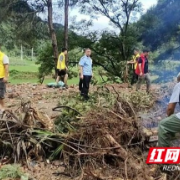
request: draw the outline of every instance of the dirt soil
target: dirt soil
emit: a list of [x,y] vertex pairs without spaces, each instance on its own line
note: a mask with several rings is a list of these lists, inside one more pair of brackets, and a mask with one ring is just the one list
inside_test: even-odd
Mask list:
[[50,118],[55,115],[53,111],[52,112],[52,108],[56,107],[60,100],[64,95],[67,95],[73,91],[74,92],[78,92],[78,89],[73,87],[71,87],[67,90],[63,90],[59,88],[49,88],[44,85],[30,84],[22,84],[20,85],[9,85],[7,86],[7,90],[6,107],[11,110],[16,110],[16,108],[20,106],[21,101],[28,100],[30,100],[32,104],[32,106],[47,113],[47,114]]
[[[65,89],[55,88],[49,88],[45,85],[32,84],[28,84],[14,85],[8,84],[7,89],[7,98],[5,99],[6,103],[6,107],[11,110],[16,110],[19,106],[22,100],[30,100],[33,106],[40,110],[47,113],[47,114],[50,118],[56,116],[56,112],[52,112],[52,108],[56,107],[63,97],[75,92],[78,93],[79,91],[77,86],[70,86],[69,89],[63,90]],[[135,91],[135,87],[131,88],[128,88],[128,84],[113,84],[109,85],[105,85],[111,90],[115,88],[117,92],[128,93]],[[157,93],[161,86],[159,85],[152,85],[151,91],[155,94]],[[92,91],[96,91],[97,87],[95,86],[90,88],[92,93]],[[144,91],[146,87],[142,86],[142,91]]]
[[[47,115],[51,118],[55,117],[58,113],[59,112],[54,112],[53,113],[52,108],[56,107],[57,105],[63,97],[64,96],[69,95],[69,94],[74,92],[78,93],[78,87],[74,86],[71,87],[70,86],[68,90],[64,90],[57,88],[49,88],[44,85],[33,84],[29,84],[15,85],[8,84],[7,89],[7,97],[5,100],[7,109],[14,111],[19,107],[22,100],[25,99],[29,99],[32,103],[32,107],[34,107],[47,113]],[[72,177],[68,177],[65,172],[65,167],[63,163],[64,162],[59,161],[49,162],[47,159],[45,163],[44,161],[41,162],[31,162],[29,167],[24,166],[23,169],[26,173],[28,173],[32,180],[64,180],[75,179]],[[118,92],[129,93],[135,91],[135,87],[129,89],[127,84],[114,84],[112,85],[108,85],[106,86],[110,89],[114,87]],[[158,93],[159,90],[161,86],[159,85],[152,85],[152,90],[153,94]],[[160,112],[156,114],[155,115],[156,118],[159,117],[159,121],[162,117],[162,112]],[[91,87],[91,91],[96,91],[96,87]],[[144,92],[145,87],[141,88]]]

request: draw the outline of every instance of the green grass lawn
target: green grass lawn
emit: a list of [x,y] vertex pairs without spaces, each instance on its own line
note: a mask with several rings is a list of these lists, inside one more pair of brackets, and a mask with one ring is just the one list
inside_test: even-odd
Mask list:
[[[36,64],[35,61],[27,60],[23,60],[23,61],[13,57],[11,58],[10,59],[10,71],[15,70],[21,72],[22,72],[22,74],[21,76],[19,72],[18,74],[19,78],[18,77],[14,78],[13,74],[10,74],[9,80],[11,84],[15,84],[30,83],[38,83],[38,78],[36,76],[31,78],[23,78],[23,73],[23,72],[36,73],[38,72],[38,67],[40,66]],[[79,80],[79,79],[77,76],[76,78],[70,79],[68,81],[68,85],[77,84],[78,84]],[[45,84],[56,81],[54,79],[50,77],[46,77],[44,83]],[[74,67],[73,70],[77,71],[77,67]]]
[[[26,79],[20,78],[22,79],[15,79],[10,77],[9,80],[11,84],[15,84],[30,83],[38,83],[38,78]],[[69,79],[68,81],[68,85],[77,85],[79,82],[79,78],[77,77],[78,78]],[[45,78],[45,79],[43,84],[52,83],[50,82],[54,82],[56,81],[52,78],[47,78],[49,77]]]
[[11,64],[9,69],[12,70],[16,70],[22,72],[38,72],[38,66],[37,65],[31,66],[11,66]]
[[[39,65],[36,64],[35,61],[27,60],[23,60],[23,61],[13,57],[11,58],[10,59],[10,71],[15,70],[19,72],[21,72],[17,74],[19,75],[14,76],[13,74],[10,74],[9,80],[11,84],[15,84],[30,83],[38,83],[38,79],[37,76]],[[74,77],[76,78],[70,79],[68,81],[68,85],[77,84],[78,84],[79,80],[79,77]],[[98,70],[97,67],[94,71],[94,75],[95,77],[98,81],[99,84],[100,82],[101,84],[102,80],[98,74]],[[50,77],[46,77],[44,83],[45,84],[52,82],[55,82],[55,80],[49,76]],[[154,80],[158,78],[158,76],[156,75],[151,75],[151,79]],[[24,73],[27,72],[29,73],[28,79],[27,77],[23,77],[23,73]],[[72,70],[74,71],[78,71],[78,69],[77,67],[73,67]],[[150,69],[154,69],[154,68],[151,64]],[[108,78],[103,76],[103,77],[105,80]],[[22,72],[22,76],[20,73]],[[32,73],[32,77],[31,75]]]
[[[39,65],[37,65],[35,61],[27,60],[19,60],[19,58],[10,57],[10,75],[9,80],[11,84],[15,84],[30,83],[38,83],[38,80],[37,76]],[[68,85],[77,84],[78,84],[79,80],[79,77],[74,77],[73,79],[69,79],[68,81]],[[49,76],[50,77],[46,77],[44,83],[45,84],[52,82],[56,81],[55,80]],[[100,82],[102,81],[100,77],[99,78],[97,68],[94,72],[94,74],[99,83]],[[78,68],[76,67],[72,67],[70,68],[74,71],[78,71]],[[28,72],[29,74],[28,76],[23,78],[25,72]],[[13,74],[13,70],[18,71],[18,73],[17,75]],[[104,77],[105,79],[107,78],[105,77]],[[22,71],[22,76],[21,74]]]
[[10,70],[15,70],[23,72],[38,72],[38,69],[39,65],[35,64],[35,61],[25,60],[19,60],[15,58],[10,58]]

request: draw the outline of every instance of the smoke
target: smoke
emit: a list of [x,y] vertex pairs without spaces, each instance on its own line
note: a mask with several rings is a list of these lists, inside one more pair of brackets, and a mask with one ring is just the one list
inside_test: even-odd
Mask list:
[[[166,94],[163,97],[158,99],[155,103],[154,107],[147,112],[142,114],[140,114],[140,116],[142,120],[142,125],[148,129],[154,128],[157,129],[158,127],[159,122],[163,119],[167,117],[166,111],[170,100],[170,98],[172,94],[173,89],[175,85],[175,83],[171,83],[171,85],[163,85],[160,90],[160,96],[164,94]],[[179,112],[180,112],[180,105],[177,103],[175,110],[175,114]]]
[[169,61],[159,61],[159,62],[154,64],[153,66],[153,70],[151,72],[152,76],[157,76],[157,77],[154,81],[153,79],[153,83],[166,83],[174,81],[174,80],[177,76],[177,75],[180,71],[180,64],[176,61],[172,61],[173,60]]
[[[166,111],[169,103],[170,99],[175,83],[171,83],[170,85],[163,85],[160,90],[159,92],[159,96],[162,96],[162,98],[160,97],[155,103],[155,104],[152,109],[148,110],[148,112],[140,114],[140,116],[142,120],[142,124],[145,128],[149,129],[154,128],[152,129],[157,129],[158,127],[159,122],[163,119],[167,117]],[[178,113],[180,110],[180,105],[178,104],[177,104],[175,109],[175,113]],[[161,95],[165,94],[164,95],[164,96]]]

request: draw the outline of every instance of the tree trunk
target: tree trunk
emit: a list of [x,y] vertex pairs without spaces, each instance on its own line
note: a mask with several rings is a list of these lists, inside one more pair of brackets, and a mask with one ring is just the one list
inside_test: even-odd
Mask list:
[[64,12],[64,44],[65,48],[69,49],[68,48],[68,16],[69,4],[69,0],[65,0],[65,4],[64,9],[65,7]]
[[[68,18],[69,4],[69,0],[65,0],[64,11],[64,47],[68,49]],[[68,67],[68,57],[66,54],[66,64]]]
[[56,66],[58,58],[58,51],[57,40],[55,31],[53,25],[53,11],[52,4],[52,0],[47,0],[48,14],[48,24],[51,37],[53,50],[54,59],[55,67],[56,70]]

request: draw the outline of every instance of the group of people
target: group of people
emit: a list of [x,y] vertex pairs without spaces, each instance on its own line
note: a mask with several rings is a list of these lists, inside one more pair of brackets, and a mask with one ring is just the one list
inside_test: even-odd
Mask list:
[[144,80],[145,80],[147,88],[146,90],[148,94],[150,90],[150,82],[149,69],[148,65],[149,66],[148,60],[149,50],[143,50],[143,52],[141,55],[140,52],[137,48],[136,50],[135,48],[133,58],[132,60],[127,62],[127,64],[132,64],[133,66],[133,73],[131,83],[132,86],[135,82],[137,82],[136,87],[137,92],[140,88],[143,81]]
[[[180,112],[174,114],[176,106],[178,103],[180,106],[180,72],[177,77],[177,83],[174,88],[167,109],[167,118],[164,119],[159,122],[158,129],[158,146],[161,147],[168,147],[172,146],[171,140],[175,138],[176,133],[180,133]],[[136,86],[136,90],[139,90],[142,82],[144,80],[146,81],[147,89],[146,89],[148,94],[149,93],[150,87],[150,80],[148,66],[148,56],[149,52],[148,50],[144,50],[142,54],[140,54],[138,49],[135,49],[134,52],[133,60],[127,62],[127,64],[133,64],[133,74],[131,82],[131,86],[132,85],[136,82],[137,82]]]
[[[158,147],[167,147],[171,146],[171,140],[175,135],[176,133],[180,133],[180,112],[174,115],[175,108],[177,103],[180,103],[180,72],[177,77],[177,83],[174,88],[167,110],[167,115],[168,117],[160,121],[158,128]],[[138,91],[143,80],[145,80],[147,85],[147,93],[150,89],[150,80],[148,72],[148,57],[149,51],[145,49],[141,55],[139,52],[139,50],[135,49],[134,52],[133,60],[129,61],[128,64],[133,64],[133,75],[132,79],[131,84],[134,84],[137,79],[136,91],[137,89]],[[87,48],[84,55],[79,62],[79,78],[80,76],[79,84],[79,88],[81,96],[86,100],[90,99],[88,95],[90,82],[93,75],[92,68],[91,49]],[[9,66],[9,57],[2,52],[0,46],[0,114],[4,113],[5,108],[4,105],[4,101],[6,89],[6,83],[8,82]],[[57,64],[57,73],[58,75],[56,81],[58,83],[61,77],[64,82],[67,88],[67,81],[68,75],[67,71],[68,69],[66,65],[66,59],[65,57],[67,53],[67,49],[63,48],[59,56]]]
[[[180,112],[174,114],[176,106],[178,103],[180,106],[180,72],[177,77],[177,83],[174,88],[167,109],[167,118],[164,119],[159,122],[158,129],[158,146],[161,147],[168,147],[172,146],[171,140],[175,138],[176,133],[180,133]],[[134,52],[133,60],[127,62],[127,64],[133,64],[133,77],[132,75],[131,85],[132,85],[136,82],[137,82],[136,86],[136,90],[139,90],[142,82],[144,80],[146,81],[147,89],[146,89],[148,94],[149,93],[150,87],[150,80],[148,66],[148,56],[149,52],[148,50],[144,50],[142,54],[140,54],[138,49],[135,49]]]
[[[85,48],[85,53],[83,57],[80,59],[79,64],[79,85],[80,95],[85,99],[83,100],[88,100],[89,98],[88,94],[89,92],[89,88],[92,76],[93,76],[92,67],[91,50],[92,49],[87,48],[86,50]],[[61,53],[60,54],[58,58],[57,65],[57,77],[56,81],[57,85],[60,79],[64,82],[65,89],[66,88],[68,88],[67,82],[68,76],[68,72],[67,74],[68,69],[66,64],[66,60],[65,56],[67,55],[67,49],[65,48],[63,48]]]
[[[144,79],[145,81],[147,86],[146,90],[148,94],[150,90],[150,79],[148,65],[148,59],[149,51],[145,49],[141,55],[139,49],[135,49],[134,52],[133,60],[126,62],[129,64],[133,64],[133,72],[131,84],[132,86],[137,80],[136,90],[138,91],[140,88],[143,81]],[[88,94],[89,90],[89,86],[93,75],[92,68],[91,49],[87,48],[84,55],[80,60],[79,65],[79,88],[81,96],[83,96],[85,100],[88,100],[89,98]],[[68,76],[66,62],[67,49],[63,48],[58,58],[57,65],[57,75],[56,83],[58,84],[59,81],[61,77],[61,79],[65,84],[65,88],[68,88],[67,82]]]

